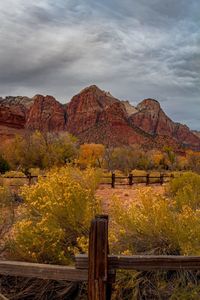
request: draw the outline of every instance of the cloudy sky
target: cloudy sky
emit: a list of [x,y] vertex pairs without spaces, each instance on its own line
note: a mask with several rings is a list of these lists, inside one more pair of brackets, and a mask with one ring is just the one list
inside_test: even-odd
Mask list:
[[162,106],[172,119],[188,124],[191,128],[200,130],[200,0],[194,0],[36,0],[7,0],[0,2],[0,95],[23,95],[32,96],[36,94],[50,94],[56,97],[60,102],[66,102],[84,87],[94,84],[105,90],[110,91],[115,97],[129,101],[135,105],[144,98],[150,97],[159,100]]

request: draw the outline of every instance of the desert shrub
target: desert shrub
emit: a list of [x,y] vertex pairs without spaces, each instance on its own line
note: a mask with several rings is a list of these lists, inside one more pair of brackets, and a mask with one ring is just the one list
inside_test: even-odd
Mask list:
[[[114,222],[112,228],[116,228],[117,236],[117,244],[121,253],[126,253],[127,249],[131,253],[144,253],[165,254],[178,252],[179,248],[175,241],[172,245],[171,240],[173,236],[174,224],[176,220],[174,218],[174,213],[170,206],[169,202],[163,197],[159,195],[153,194],[151,188],[141,187],[138,192],[139,196],[139,203],[134,201],[128,204],[128,207],[122,203],[117,197],[112,203],[111,211]],[[113,248],[116,249],[116,244]]]
[[182,271],[178,272],[158,272],[160,271],[152,272],[123,271],[117,271],[116,285],[115,283],[114,288],[112,299],[123,300],[138,300],[142,299],[147,300],[159,300],[163,299],[168,300],[198,300],[200,297],[200,290],[198,277],[199,275],[198,273]]
[[186,172],[188,173],[184,173],[180,176],[171,180],[168,186],[167,191],[170,196],[175,200],[177,209],[181,209],[186,205],[190,208],[194,210],[195,209],[199,209],[200,207],[200,175],[190,172]]
[[25,203],[22,205],[20,214],[21,218],[14,227],[14,238],[11,243],[11,251],[13,255],[19,259],[24,259],[30,261],[49,263],[58,263],[67,264],[71,262],[73,257],[76,252],[84,252],[87,248],[87,240],[88,230],[92,217],[102,209],[99,201],[95,196],[95,191],[98,185],[101,175],[93,169],[88,169],[81,171],[77,168],[73,168],[69,166],[53,170],[47,173],[47,178],[39,178],[38,183],[32,186],[23,186],[21,193]]
[[[140,196],[138,201],[127,204],[120,201],[120,199],[115,198],[111,207],[112,223],[111,227],[110,240],[112,241],[111,250],[113,254],[123,254],[127,255],[136,254],[199,255],[200,255],[200,210],[196,208],[193,202],[188,201],[179,206],[176,192],[173,199],[157,194],[153,194],[151,187],[148,188],[140,188]],[[116,295],[117,299],[162,299],[166,293],[166,299],[198,299],[199,295],[198,285],[199,283],[197,273],[184,272],[180,274],[176,272],[171,271],[167,272],[121,272],[116,284]],[[192,296],[198,294],[197,298],[188,296],[189,288]],[[119,286],[125,286],[121,290]]]
[[23,172],[19,171],[9,171],[7,172],[1,176],[1,184],[4,186],[6,186],[13,190],[13,192],[15,192],[23,185],[28,183],[27,177],[26,176]]
[[1,241],[0,246],[0,251],[2,252],[4,248],[5,245],[4,240],[6,234],[7,234],[11,227],[13,223],[14,219],[14,210],[13,197],[10,191],[7,187],[4,187],[0,186],[0,237]]

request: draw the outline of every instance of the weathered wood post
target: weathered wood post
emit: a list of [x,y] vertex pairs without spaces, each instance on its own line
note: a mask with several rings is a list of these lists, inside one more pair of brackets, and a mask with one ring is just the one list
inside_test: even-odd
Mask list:
[[160,185],[163,185],[164,181],[164,174],[160,173]]
[[31,186],[31,180],[32,178],[31,173],[28,172],[27,176],[28,178],[28,185]]
[[150,174],[148,172],[146,175],[146,185],[148,186],[150,183]]
[[89,260],[88,283],[88,300],[111,300],[111,286],[108,281],[108,215],[100,215],[95,217],[91,224],[89,239]]
[[115,188],[115,173],[113,172],[111,176],[111,187],[114,188]]
[[132,186],[133,184],[133,174],[130,173],[128,177],[129,181],[129,185]]

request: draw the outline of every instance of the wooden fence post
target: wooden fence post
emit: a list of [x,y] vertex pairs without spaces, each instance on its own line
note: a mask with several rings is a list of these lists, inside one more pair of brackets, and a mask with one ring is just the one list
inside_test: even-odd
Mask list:
[[150,183],[150,176],[148,172],[146,175],[146,185],[148,186]]
[[129,180],[129,185],[132,186],[133,184],[133,174],[129,174],[128,178]]
[[28,181],[28,185],[31,186],[31,180],[32,178],[31,173],[28,173],[27,175]]
[[160,185],[163,185],[164,181],[164,174],[160,173]]
[[88,300],[111,300],[111,284],[108,283],[108,215],[101,215],[95,217],[91,224],[89,239],[89,260],[88,283]]
[[114,188],[115,188],[115,173],[113,171],[111,178],[112,182],[111,180],[111,187]]

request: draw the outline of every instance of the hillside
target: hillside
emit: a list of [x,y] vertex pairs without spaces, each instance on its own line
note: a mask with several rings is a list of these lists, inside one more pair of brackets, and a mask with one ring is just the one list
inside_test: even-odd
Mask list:
[[185,147],[197,150],[200,149],[200,139],[198,135],[194,133],[185,125],[173,122],[163,111],[158,101],[151,99],[145,99],[139,103],[136,107],[132,106],[128,101],[120,101],[107,92],[103,91],[96,86],[93,85],[84,89],[72,98],[70,102],[64,105],[60,103],[52,96],[47,96],[37,95],[32,98],[24,97],[12,97],[0,98],[0,136],[2,141],[12,137],[17,133],[22,134],[28,130],[55,131],[67,131],[78,137],[81,143],[87,142],[102,143],[108,146],[113,146],[139,144],[147,148],[158,147],[165,145],[171,145],[178,150]]

